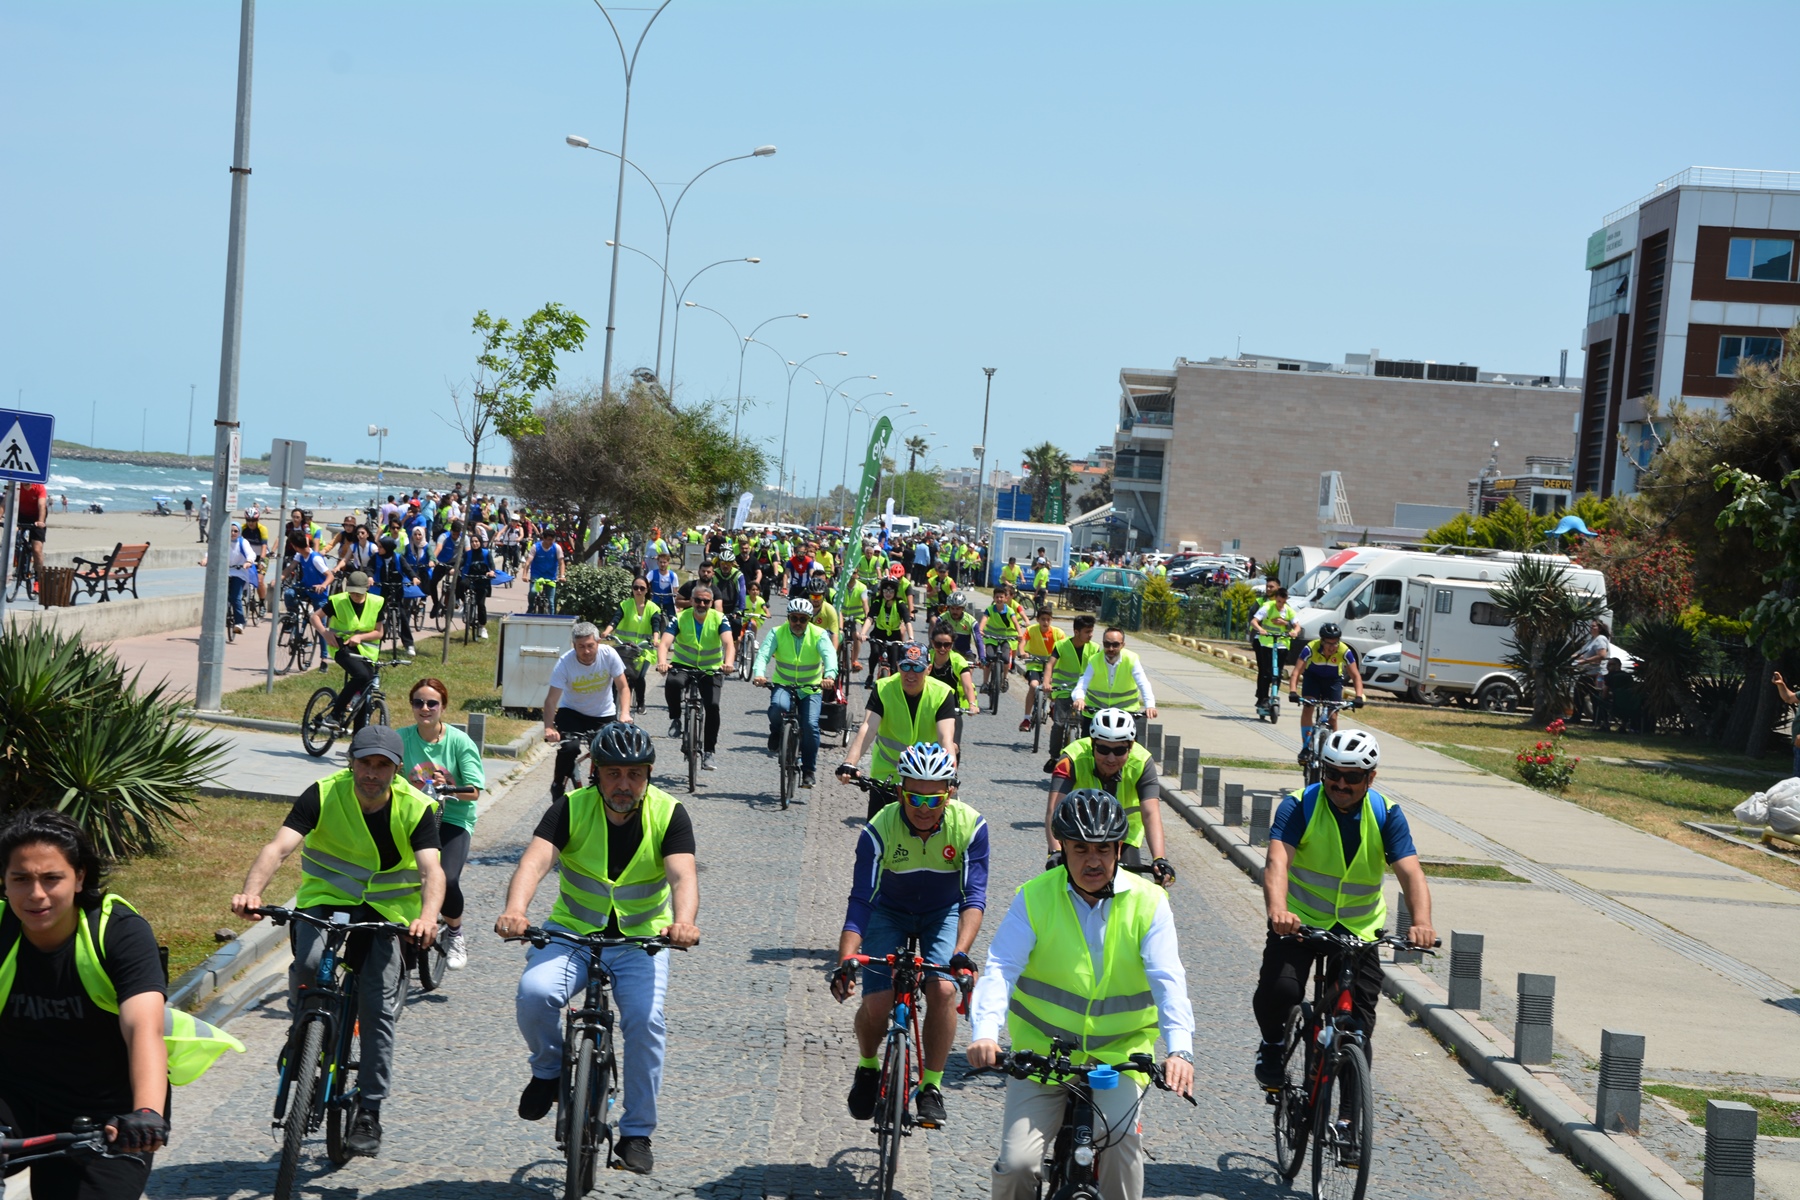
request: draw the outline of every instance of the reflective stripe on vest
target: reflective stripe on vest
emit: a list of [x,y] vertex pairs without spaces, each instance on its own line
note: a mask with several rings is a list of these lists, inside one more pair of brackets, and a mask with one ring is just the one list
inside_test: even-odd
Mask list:
[[689,608],[679,615],[676,622],[676,637],[672,658],[673,664],[707,672],[715,672],[721,669],[723,661],[722,635],[723,617],[717,610],[708,609],[703,623],[697,623],[693,616],[695,609]]
[[823,676],[825,647],[829,642],[829,635],[817,626],[809,625],[803,638],[796,638],[790,627],[784,626],[773,633],[770,681],[778,685],[793,688],[808,694],[819,690]]
[[1288,866],[1287,904],[1307,924],[1325,930],[1340,924],[1365,941],[1373,940],[1385,925],[1386,909],[1383,894],[1385,863],[1382,829],[1387,809],[1386,799],[1372,789],[1366,796],[1360,813],[1361,841],[1355,860],[1345,863],[1342,838],[1332,806],[1323,796],[1321,785],[1313,783],[1300,794],[1301,805],[1311,804],[1312,811]]
[[[358,634],[372,631],[378,627],[380,615],[384,602],[381,597],[372,593],[365,595],[361,612],[356,612],[347,593],[339,593],[330,597],[331,617],[328,625],[333,632],[343,634]],[[374,643],[362,643],[355,649],[370,661],[377,661],[379,657],[379,645]]]
[[[1282,604],[1278,607],[1275,601],[1266,601],[1257,612],[1255,619],[1262,623],[1265,629],[1269,629],[1271,620],[1280,619],[1287,623],[1284,628],[1291,630],[1297,613],[1290,605]],[[1266,647],[1280,646],[1284,648],[1290,644],[1291,637],[1272,633],[1258,635],[1258,643]]]
[[391,784],[389,829],[400,858],[395,867],[384,870],[379,865],[379,853],[356,797],[351,772],[347,769],[320,780],[320,823],[305,836],[302,848],[302,883],[296,905],[302,908],[325,906],[351,907],[365,903],[389,920],[408,924],[422,913],[421,879],[411,841],[414,830],[433,806],[425,797],[400,778]]
[[661,612],[660,608],[647,599],[641,607],[633,600],[627,599],[621,607],[620,617],[615,624],[615,632],[634,635],[640,640],[647,640],[654,632],[655,617]]
[[1057,868],[1037,876],[1019,889],[1015,903],[1024,902],[1036,940],[1010,999],[1007,1024],[1012,1047],[1048,1054],[1052,1038],[1066,1043],[1076,1061],[1118,1061],[1129,1055],[1153,1051],[1158,1032],[1157,1008],[1141,956],[1141,943],[1165,898],[1158,887],[1129,872],[1118,872],[1108,910],[1099,977],[1075,911],[1066,868]]
[[559,891],[551,916],[557,923],[582,934],[603,932],[616,911],[621,933],[630,936],[655,936],[671,925],[671,891],[660,847],[677,801],[654,785],[647,788],[640,810],[643,829],[641,844],[617,880],[606,879],[610,825],[602,798],[594,787],[580,789],[569,794],[570,842],[560,850]]
[[1069,744],[1064,753],[1071,765],[1071,790],[1086,788],[1099,788],[1114,795],[1128,819],[1127,844],[1134,846],[1143,846],[1143,828],[1138,783],[1150,758],[1148,749],[1133,742],[1115,785],[1106,785],[1098,776],[1096,759],[1091,738],[1083,738]]
[[875,605],[873,619],[875,630],[891,635],[901,628],[902,623],[899,612],[898,600],[891,602],[880,602]]
[[883,706],[882,719],[876,733],[875,745],[871,755],[871,778],[885,782],[896,777],[898,760],[906,748],[917,742],[938,742],[936,714],[951,693],[950,687],[926,674],[915,715],[903,690],[904,675],[890,676],[876,685]]
[[1089,663],[1101,654],[1100,648],[1090,639],[1085,645],[1077,647],[1071,638],[1058,641],[1055,649],[1051,681],[1053,698],[1068,699]]
[[1113,707],[1134,713],[1141,705],[1141,697],[1135,681],[1135,669],[1138,659],[1134,652],[1122,650],[1117,665],[1110,664],[1103,655],[1093,663],[1093,676],[1085,696],[1088,706],[1095,709]]

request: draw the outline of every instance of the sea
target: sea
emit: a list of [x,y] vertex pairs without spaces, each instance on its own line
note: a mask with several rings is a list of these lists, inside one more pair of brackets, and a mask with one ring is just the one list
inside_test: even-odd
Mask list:
[[[47,486],[53,501],[58,502],[66,496],[69,509],[84,511],[98,503],[104,511],[153,512],[159,498],[179,512],[186,498],[198,503],[201,496],[211,492],[211,474],[201,470],[82,460],[53,460]],[[368,485],[345,485],[323,488],[308,484],[299,495],[289,492],[290,504],[311,508],[366,504],[374,490]],[[271,508],[280,501],[280,491],[261,476],[240,476],[238,510],[257,502]]]

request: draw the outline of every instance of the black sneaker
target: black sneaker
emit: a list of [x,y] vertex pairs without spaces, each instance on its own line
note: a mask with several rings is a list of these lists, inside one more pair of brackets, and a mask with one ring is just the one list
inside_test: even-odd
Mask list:
[[930,1085],[922,1085],[917,1091],[915,1098],[915,1110],[918,1123],[925,1128],[938,1128],[943,1126],[947,1119],[940,1088]]
[[673,739],[678,739],[683,736],[680,720],[672,720],[670,727],[669,737]]
[[853,1119],[860,1121],[870,1120],[873,1116],[880,1089],[881,1069],[857,1066],[848,1099],[848,1110]]
[[803,772],[800,782],[800,788],[804,790],[809,790],[814,788],[816,783],[816,777],[814,773],[810,772]]
[[767,751],[772,754],[779,752],[780,742],[780,736],[779,732],[774,732],[769,735],[767,743]]
[[1263,1042],[1259,1045],[1255,1062],[1255,1076],[1259,1085],[1268,1090],[1279,1090],[1284,1084],[1284,1074],[1281,1058],[1283,1047],[1282,1043]]
[[345,1148],[352,1156],[374,1157],[379,1153],[382,1137],[382,1131],[378,1115],[365,1109],[359,1109],[345,1138]]
[[653,1171],[654,1161],[650,1138],[643,1136],[630,1136],[620,1138],[615,1148],[615,1153],[624,1168],[635,1173],[648,1174]]
[[517,1111],[520,1118],[529,1121],[541,1120],[557,1101],[560,1084],[559,1077],[539,1078],[534,1076],[520,1097]]

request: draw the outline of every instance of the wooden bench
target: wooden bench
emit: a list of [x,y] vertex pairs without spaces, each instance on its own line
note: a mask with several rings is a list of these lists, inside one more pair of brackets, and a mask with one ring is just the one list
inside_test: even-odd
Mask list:
[[128,589],[134,599],[139,598],[136,587],[136,576],[149,547],[149,543],[129,545],[117,543],[113,552],[101,561],[89,561],[78,556],[72,559],[75,572],[74,582],[83,588],[88,597],[98,593],[100,602],[106,602],[112,594],[123,595]]

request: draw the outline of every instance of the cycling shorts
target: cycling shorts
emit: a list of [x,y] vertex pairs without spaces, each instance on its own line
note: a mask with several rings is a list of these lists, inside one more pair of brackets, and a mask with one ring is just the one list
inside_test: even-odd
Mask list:
[[[863,937],[861,952],[877,958],[901,951],[908,933],[918,936],[920,955],[928,962],[946,964],[954,953],[961,906],[954,905],[920,914],[907,913],[885,907],[878,903],[872,906]],[[863,966],[862,978],[864,994],[892,989],[891,968],[884,962],[872,962]],[[950,979],[948,972],[927,972],[929,978]]]

